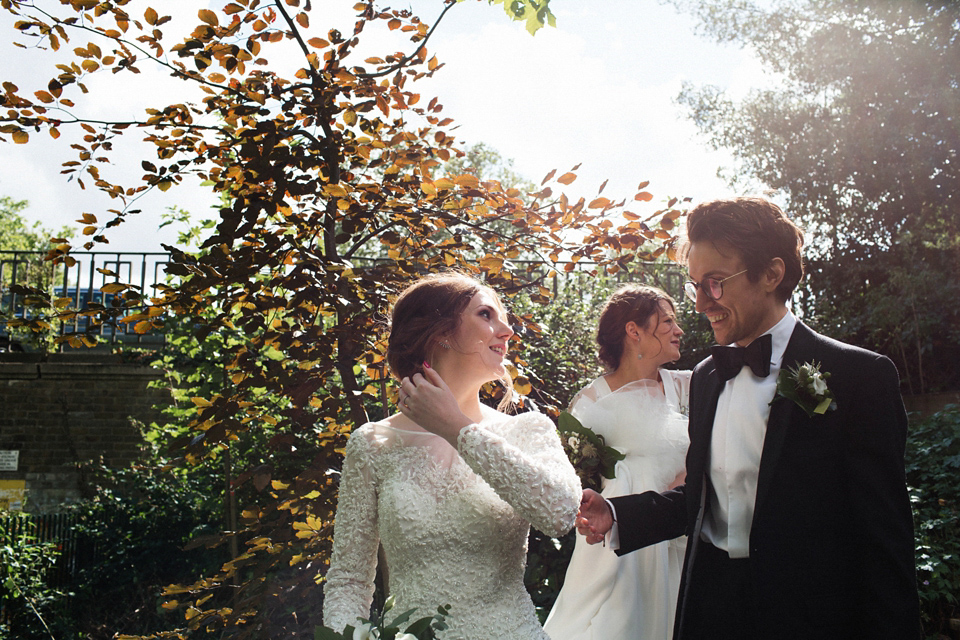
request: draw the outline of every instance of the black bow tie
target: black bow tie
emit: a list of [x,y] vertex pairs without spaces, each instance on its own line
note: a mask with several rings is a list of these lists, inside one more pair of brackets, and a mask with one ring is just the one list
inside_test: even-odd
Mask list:
[[772,339],[770,334],[766,334],[751,342],[747,347],[711,346],[711,353],[714,359],[717,373],[723,383],[736,376],[741,370],[744,365],[749,366],[754,374],[759,377],[766,377],[770,371],[772,348]]

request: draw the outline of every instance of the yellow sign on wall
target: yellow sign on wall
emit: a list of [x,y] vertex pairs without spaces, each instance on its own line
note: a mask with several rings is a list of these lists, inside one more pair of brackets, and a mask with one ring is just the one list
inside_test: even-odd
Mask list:
[[0,480],[0,511],[13,511],[17,512],[22,511],[26,491],[25,484],[25,480]]

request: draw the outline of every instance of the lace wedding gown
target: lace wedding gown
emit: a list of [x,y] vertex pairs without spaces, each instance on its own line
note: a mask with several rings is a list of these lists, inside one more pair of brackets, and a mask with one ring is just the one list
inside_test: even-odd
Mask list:
[[416,607],[418,617],[433,614],[440,605],[450,604],[449,629],[439,636],[446,640],[546,639],[523,583],[530,524],[552,537],[563,535],[573,527],[581,495],[580,482],[563,452],[554,424],[540,413],[526,413],[463,428],[458,438],[458,451],[440,437],[426,432],[395,429],[384,423],[367,423],[355,432],[347,444],[342,474],[331,564],[325,582],[324,625],[339,630],[369,616],[379,543],[383,544],[389,573],[389,594],[395,597],[395,614]]
[[[544,627],[553,640],[666,640],[671,639],[686,538],[660,543],[620,557],[600,544],[590,545],[578,535],[562,589]],[[575,397],[570,410],[583,424],[604,437],[607,443],[626,455],[616,466],[614,479],[604,480],[602,494],[607,498],[650,490],[665,491],[684,468],[688,437],[686,415],[689,392],[690,371],[661,370],[664,392],[655,381],[634,381],[612,392],[603,377],[596,379]]]

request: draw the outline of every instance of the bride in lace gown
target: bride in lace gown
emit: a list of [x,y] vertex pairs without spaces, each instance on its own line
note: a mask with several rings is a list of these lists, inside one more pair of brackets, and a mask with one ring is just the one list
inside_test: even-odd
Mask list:
[[[691,372],[666,370],[659,367],[680,357],[679,339],[683,332],[677,324],[673,301],[658,288],[627,284],[612,295],[601,314],[597,336],[601,359],[610,371],[576,394],[569,411],[585,425],[604,437],[607,444],[626,455],[616,466],[614,479],[604,479],[602,495],[606,497],[626,495],[647,490],[662,491],[681,483],[684,477],[684,461],[688,442],[686,412]],[[578,536],[563,587],[544,627],[553,640],[667,640],[671,638],[686,538],[661,543],[619,558],[608,548],[588,545],[584,537]]]
[[443,640],[546,639],[523,583],[529,525],[555,537],[572,529],[581,496],[580,483],[565,456],[553,423],[539,412],[510,416],[480,403],[480,386],[499,377],[511,388],[503,362],[512,332],[496,293],[461,274],[440,274],[419,280],[400,296],[393,310],[387,359],[392,371],[402,381],[399,391],[399,412],[380,422],[365,424],[352,434],[345,452],[334,535],[334,547],[324,593],[324,624],[339,631],[370,615],[378,548],[382,542],[389,571],[389,590],[398,613],[415,608],[417,617],[433,614],[440,605],[451,604]]

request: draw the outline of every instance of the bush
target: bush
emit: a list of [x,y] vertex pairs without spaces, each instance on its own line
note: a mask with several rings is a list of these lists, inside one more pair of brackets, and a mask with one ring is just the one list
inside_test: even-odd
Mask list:
[[76,577],[76,593],[71,602],[71,619],[79,637],[86,639],[113,638],[115,633],[138,634],[171,627],[178,622],[160,608],[160,589],[172,583],[191,582],[203,572],[219,567],[225,559],[225,552],[203,548],[185,549],[186,544],[199,536],[215,533],[220,527],[215,501],[219,495],[193,477],[142,467],[124,469],[96,469],[95,497],[75,507],[79,520],[77,527],[81,566]]
[[907,481],[914,515],[916,558],[923,622],[928,637],[937,638],[942,633],[948,633],[948,621],[960,615],[960,508],[960,406],[950,404],[943,410],[911,426],[907,441],[906,462]]
[[543,305],[533,301],[525,294],[518,295],[509,302],[510,310],[517,315],[532,317],[542,330],[538,333],[529,332],[521,336],[523,344],[521,356],[532,383],[532,389],[528,397],[541,410],[553,413],[565,409],[575,393],[602,371],[594,338],[600,307],[616,283],[607,278],[587,279],[584,273],[566,276],[559,280],[556,294],[549,304]]
[[41,542],[37,530],[37,525],[26,514],[2,514],[0,524],[0,638],[15,638],[22,640],[33,638],[48,638],[59,631],[63,621],[59,619],[67,594],[48,585],[47,576],[57,562],[59,553],[56,542]]

